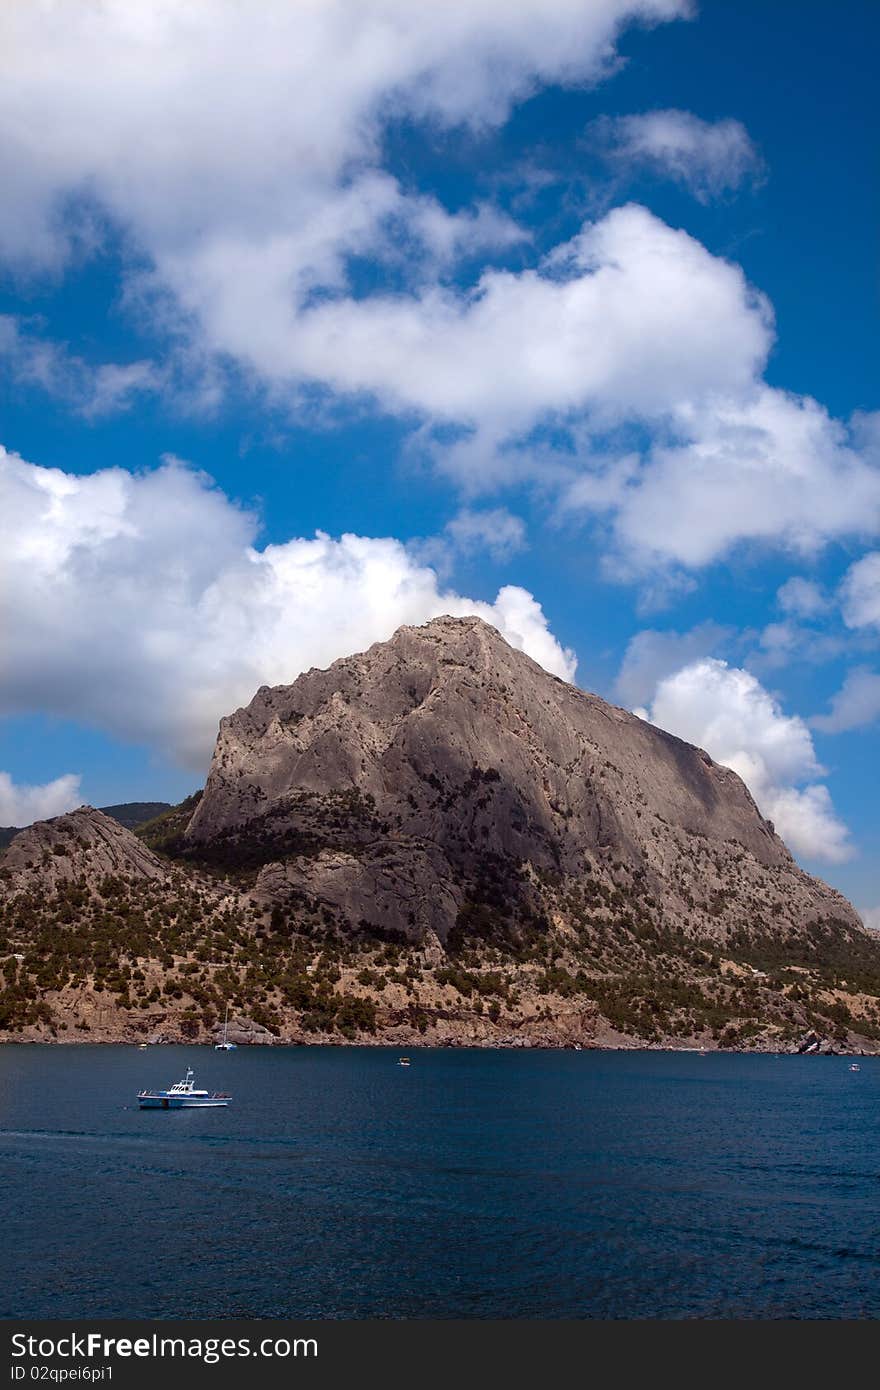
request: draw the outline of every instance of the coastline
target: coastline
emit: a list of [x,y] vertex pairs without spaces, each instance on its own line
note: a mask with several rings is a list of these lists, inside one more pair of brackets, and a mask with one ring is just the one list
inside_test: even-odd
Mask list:
[[[417,1039],[394,1036],[377,1037],[371,1040],[352,1039],[326,1034],[301,1038],[281,1037],[235,1044],[240,1049],[317,1049],[330,1047],[370,1051],[406,1049],[410,1052],[437,1050],[509,1051],[584,1052],[631,1052],[703,1055],[782,1056],[865,1058],[880,1056],[880,1045],[862,1047],[823,1043],[814,1048],[780,1044],[772,1045],[770,1040],[757,1040],[753,1046],[720,1046],[711,1040],[703,1044],[681,1043],[671,1040],[652,1042],[634,1038],[576,1043],[568,1041],[534,1041],[529,1038],[478,1040],[471,1038]],[[140,1050],[143,1040],[89,1036],[55,1037],[19,1035],[0,1039],[0,1049],[31,1046],[73,1048],[91,1046]],[[214,1050],[214,1041],[207,1039],[190,1039],[180,1036],[149,1040],[148,1048],[185,1047]]]

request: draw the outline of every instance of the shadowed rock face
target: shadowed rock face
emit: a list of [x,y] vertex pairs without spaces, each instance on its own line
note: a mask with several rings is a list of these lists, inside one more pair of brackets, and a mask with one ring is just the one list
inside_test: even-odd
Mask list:
[[109,875],[162,882],[168,878],[168,870],[138,838],[114,819],[93,808],[85,806],[73,812],[45,821],[38,822],[16,834],[3,856],[2,865],[5,875],[18,888],[37,887],[45,893],[55,890],[59,885],[81,879],[94,883]]
[[186,832],[192,853],[241,856],[260,867],[256,894],[274,904],[321,903],[342,927],[381,926],[420,940],[433,934],[443,941],[487,911],[515,926],[553,916],[565,886],[591,878],[671,929],[721,938],[729,930],[799,930],[829,918],[858,929],[859,919],[843,897],[799,869],[737,775],[698,749],[548,674],[478,618],[439,618],[420,628],[403,627],[388,641],[278,688],[262,687],[249,706],[223,720],[206,789]]

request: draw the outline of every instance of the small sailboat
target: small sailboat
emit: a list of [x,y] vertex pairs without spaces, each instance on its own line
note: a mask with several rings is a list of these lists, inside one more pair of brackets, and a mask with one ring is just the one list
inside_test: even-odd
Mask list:
[[141,1109],[149,1108],[168,1109],[210,1107],[227,1107],[232,1098],[228,1093],[214,1092],[195,1088],[193,1070],[188,1068],[185,1078],[175,1083],[166,1090],[145,1090],[138,1093],[138,1104]]
[[214,1050],[228,1051],[237,1049],[237,1044],[228,1040],[228,1027],[229,1005],[227,1001],[224,1023],[223,1037],[222,1041],[214,1044]]

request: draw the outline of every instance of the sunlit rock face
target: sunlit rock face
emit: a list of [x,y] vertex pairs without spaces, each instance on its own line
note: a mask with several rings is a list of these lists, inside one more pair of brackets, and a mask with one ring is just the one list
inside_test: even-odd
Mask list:
[[859,917],[840,894],[800,870],[736,773],[714,762],[706,753],[547,673],[480,619],[440,617],[421,627],[402,627],[391,640],[303,675],[289,686],[261,688],[248,707],[223,719],[205,792],[185,832],[189,854],[214,857],[220,866],[256,868],[255,892],[263,901],[289,907],[306,901],[343,930],[379,928],[417,940],[448,940],[452,932],[515,938],[543,923],[565,926],[568,890],[615,902],[621,912],[681,934],[722,940],[732,932],[798,932],[827,919],[859,930]]

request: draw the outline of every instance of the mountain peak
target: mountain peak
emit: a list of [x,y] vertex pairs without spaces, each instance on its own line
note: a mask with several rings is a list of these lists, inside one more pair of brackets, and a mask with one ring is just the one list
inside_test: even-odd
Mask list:
[[781,903],[779,922],[794,930],[830,914],[855,924],[855,913],[840,895],[801,872],[738,776],[695,747],[551,675],[480,618],[441,616],[424,625],[401,627],[389,640],[280,687],[261,689],[248,707],[223,721],[204,796],[186,832],[191,846],[263,844],[259,891],[274,901],[302,893],[326,902],[341,923],[382,920],[417,938],[430,931],[444,942],[479,888],[490,858],[512,904],[526,916],[544,910],[534,877],[549,874],[576,885],[599,866],[610,891],[631,892],[634,882],[674,930],[722,937],[756,914],[766,917],[768,873]]
[[93,1037],[207,1038],[231,999],[267,1040],[368,1033],[399,1042],[601,1043],[705,1041],[785,1050],[876,1038],[871,982],[880,980],[880,951],[843,897],[799,868],[736,774],[698,749],[549,674],[479,618],[442,616],[280,687],[259,689],[250,704],[222,721],[206,790],[140,830],[152,849],[103,813],[87,807],[19,833],[0,865],[0,935],[16,948],[15,989],[5,1026],[25,1038],[72,1027]]
[[512,645],[499,630],[477,615],[454,616],[446,614],[436,616],[423,624],[413,625],[400,625],[388,640],[375,643],[364,652],[340,659],[342,663],[359,662],[374,653],[381,655],[396,652],[403,661],[417,661],[420,650],[423,658],[430,661],[430,653],[434,651],[436,660],[442,660],[443,655],[456,658],[460,663],[481,669],[493,661],[506,661],[507,653],[515,652],[526,660],[532,660],[520,649]]

